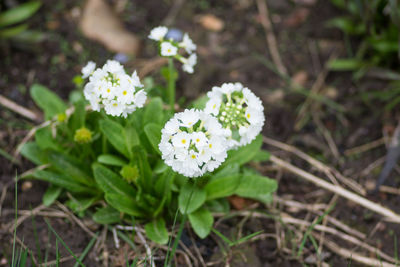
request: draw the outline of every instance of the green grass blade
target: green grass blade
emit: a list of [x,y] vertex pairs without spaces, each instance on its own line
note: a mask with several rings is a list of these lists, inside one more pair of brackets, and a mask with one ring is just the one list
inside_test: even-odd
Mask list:
[[46,218],[45,221],[51,231],[71,255],[79,264],[80,266],[85,267],[85,266],[82,262],[72,251],[67,245],[61,238],[50,224]]
[[39,265],[42,261],[42,257],[41,252],[40,241],[37,232],[37,230],[35,216],[33,215],[31,207],[30,206],[32,220],[33,232],[35,241],[36,251],[36,252],[38,256],[38,259]]
[[60,263],[60,258],[58,246],[58,239],[56,239],[56,266],[58,267]]
[[222,240],[228,244],[228,246],[233,246],[234,244],[234,242],[233,242],[224,235],[217,230],[213,228],[212,227],[212,232],[213,232],[222,239]]
[[[81,262],[82,261],[83,261],[86,256],[91,249],[95,243],[96,240],[98,236],[98,233],[96,233],[94,237],[91,239],[89,243],[86,247],[82,253],[79,258]],[[76,263],[75,263],[74,267],[78,267],[79,266],[78,262]]]
[[15,182],[15,222],[14,227],[13,240],[12,257],[12,261],[11,266],[14,267],[15,265],[15,253],[16,235],[17,226],[16,224],[18,217],[17,210],[18,212],[18,206],[17,202],[18,196],[18,190],[17,192],[18,186],[18,177],[16,173]]

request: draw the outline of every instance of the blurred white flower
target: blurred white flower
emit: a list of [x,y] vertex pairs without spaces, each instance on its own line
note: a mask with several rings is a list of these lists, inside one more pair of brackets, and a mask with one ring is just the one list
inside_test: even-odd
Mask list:
[[162,130],[162,135],[159,147],[163,159],[167,165],[171,166],[173,170],[187,177],[198,177],[209,171],[210,172],[222,164],[227,156],[227,141],[221,124],[211,115],[199,110],[191,109],[177,114],[167,122]]
[[[84,88],[84,96],[90,103],[93,110],[98,111],[103,107],[107,115],[126,117],[138,108],[143,107],[146,100],[146,94],[135,71],[132,76],[126,75],[124,68],[118,61],[108,60],[106,64],[102,67],[90,72],[89,77],[89,81]],[[88,72],[89,67],[84,72]]]
[[179,49],[170,42],[162,42],[160,47],[161,49],[161,56],[167,56],[165,57],[173,56],[177,55],[178,50]]
[[86,66],[82,68],[81,73],[82,71],[82,78],[86,78],[90,76],[92,74],[96,67],[96,65],[93,61],[89,61],[86,65]]
[[194,71],[194,66],[196,65],[197,61],[197,55],[195,54],[191,54],[188,59],[182,58],[179,60],[183,63],[182,67],[183,71],[187,72],[188,73],[193,73]]
[[241,83],[225,83],[220,87],[213,87],[212,90],[207,93],[209,99],[204,110],[206,113],[214,115],[222,125],[224,129],[224,135],[227,137],[230,149],[246,145],[253,141],[261,131],[265,121],[264,110],[261,100],[251,92],[248,88],[244,88]]
[[182,41],[174,39],[172,36],[177,34],[169,34],[173,31],[175,32],[179,30],[173,29],[169,30],[168,27],[160,26],[153,29],[148,37],[153,40],[157,41],[159,48],[159,52],[161,56],[166,57],[172,57],[179,61],[183,64],[182,66],[182,70],[188,73],[194,73],[194,67],[197,63],[197,56],[195,52],[197,47],[186,32],[183,36]]
[[197,48],[195,44],[194,44],[192,40],[188,35],[186,32],[183,37],[183,38],[182,42],[179,43],[179,47],[184,48],[188,54],[192,54],[196,49]]
[[150,35],[149,34],[148,38],[153,40],[160,41],[164,38],[168,31],[168,28],[164,26],[160,26],[151,30]]

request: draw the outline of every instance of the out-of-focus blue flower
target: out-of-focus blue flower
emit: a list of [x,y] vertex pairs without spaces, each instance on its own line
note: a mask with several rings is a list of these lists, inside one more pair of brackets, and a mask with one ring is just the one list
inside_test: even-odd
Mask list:
[[128,62],[129,58],[126,54],[122,53],[117,53],[114,57],[113,59],[123,64],[127,62]]
[[183,38],[183,32],[181,30],[174,28],[170,28],[172,29],[169,29],[165,37],[167,40],[171,39],[177,42],[181,42]]

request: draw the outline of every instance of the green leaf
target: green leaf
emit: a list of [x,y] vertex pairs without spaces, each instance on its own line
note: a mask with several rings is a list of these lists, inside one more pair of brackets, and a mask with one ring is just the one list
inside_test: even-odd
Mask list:
[[261,147],[262,143],[262,137],[260,134],[258,137],[249,144],[245,146],[241,147],[236,150],[231,150],[228,152],[228,156],[226,161],[224,162],[223,166],[225,166],[236,163],[236,164],[241,165],[242,165],[252,160],[257,154]]
[[150,192],[154,185],[153,180],[152,171],[148,161],[147,152],[140,146],[135,146],[133,149],[133,158],[132,162],[136,164],[138,166],[140,174],[139,181],[143,187],[144,191]]
[[328,67],[330,70],[337,71],[353,71],[358,69],[364,66],[366,64],[365,63],[359,60],[355,59],[336,59],[328,62]]
[[228,213],[229,211],[229,203],[227,199],[225,198],[220,198],[222,199],[217,199],[208,201],[206,202],[206,206],[210,211],[215,212]]
[[220,177],[215,179],[211,179],[204,188],[207,194],[207,200],[215,199],[229,196],[234,194],[240,182],[240,174],[236,173],[238,174],[222,177]]
[[33,178],[51,183],[51,184],[64,188],[69,191],[71,192],[82,193],[96,193],[96,190],[94,188],[88,187],[73,180],[69,177],[63,174],[51,171],[37,170],[32,175]]
[[45,119],[49,119],[53,118],[56,114],[64,113],[67,107],[66,106],[64,102],[54,93],[47,88],[43,86],[38,84],[34,84],[31,88],[30,92],[33,99],[38,106],[44,111],[45,115]]
[[48,151],[48,159],[50,164],[61,173],[63,173],[68,176],[73,180],[79,183],[91,186],[93,185],[93,179],[85,172],[83,167],[77,159],[71,157],[55,151]]
[[103,154],[98,157],[97,161],[104,164],[114,166],[123,166],[128,164],[125,160],[119,157],[109,154]]
[[178,199],[178,202],[179,208],[182,214],[186,214],[184,213],[190,214],[201,206],[202,206],[206,199],[207,194],[205,190],[200,188],[196,186],[192,183],[188,181],[181,189]]
[[21,150],[21,154],[26,158],[37,165],[40,165],[45,164],[49,161],[47,161],[47,157],[46,155],[35,142],[28,142],[22,146]]
[[256,162],[261,162],[268,161],[270,157],[270,152],[265,150],[259,150],[255,156],[254,155],[253,161]]
[[10,25],[21,22],[29,18],[39,9],[41,5],[40,1],[32,1],[25,3],[4,12],[0,13],[0,27],[2,27]]
[[97,210],[93,215],[93,217],[92,217],[94,221],[100,224],[111,224],[116,223],[120,221],[120,212],[112,207],[111,206],[107,206]]
[[159,174],[164,173],[169,167],[165,164],[164,160],[160,159],[157,162],[156,166],[153,169],[154,173]]
[[207,95],[204,95],[197,98],[197,99],[192,102],[191,107],[196,109],[203,110],[205,108],[207,101],[208,103],[209,97],[208,99]]
[[119,211],[133,216],[139,217],[143,217],[144,215],[143,211],[138,207],[136,200],[129,196],[110,193],[105,193],[105,198],[107,202],[108,203]]
[[250,198],[267,201],[270,199],[270,195],[277,190],[277,182],[274,180],[260,175],[254,174],[245,174],[241,179],[240,183],[235,192],[238,195],[242,197]]
[[143,121],[144,125],[146,125],[149,123],[154,123],[160,126],[163,122],[163,103],[160,97],[154,97],[156,98],[152,98],[152,99],[147,105],[144,112]]
[[351,18],[345,17],[338,17],[332,19],[327,22],[326,21],[326,26],[329,27],[334,27],[339,29],[345,33],[355,35],[361,34],[365,33],[366,29],[365,25],[361,23],[355,23]]
[[68,122],[71,130],[74,132],[85,125],[85,116],[86,118],[85,102],[82,100],[78,101],[74,104],[75,109]]
[[47,189],[43,196],[42,201],[44,205],[48,207],[49,206],[54,203],[54,201],[58,198],[62,191],[62,188],[51,184]]
[[132,186],[124,180],[118,175],[109,169],[102,165],[98,163],[94,163],[92,166],[95,179],[99,187],[107,194],[112,194],[134,198],[136,196],[136,192]]
[[98,200],[98,196],[90,197],[75,196],[67,201],[66,203],[69,208],[76,213],[81,213],[80,217],[81,216],[83,216],[83,212],[91,206],[94,202]]
[[205,238],[210,232],[212,228],[213,222],[213,217],[209,210],[205,208],[201,208],[196,211],[190,214],[189,215],[189,220],[194,231],[200,238]]
[[56,151],[60,150],[60,146],[54,141],[51,131],[50,127],[45,127],[37,130],[35,134],[35,140],[38,146],[43,150],[49,149],[56,150]]
[[145,225],[146,236],[153,241],[159,244],[166,244],[168,241],[168,233],[166,227],[165,222],[163,218],[159,218]]
[[0,29],[0,38],[4,39],[11,38],[15,37],[27,30],[28,26],[27,24],[22,24],[20,25],[19,25],[3,29]]
[[159,144],[161,139],[161,131],[163,127],[157,124],[153,123],[150,123],[146,125],[145,124],[144,131],[150,143],[156,152],[158,152],[161,156],[161,153],[158,147]]
[[[128,131],[122,126],[118,123],[110,120],[101,120],[99,123],[100,129],[104,134],[109,142],[114,146],[114,148],[128,158],[131,158],[132,154],[131,148],[133,143],[139,143],[137,134],[133,127],[128,127]],[[136,139],[138,140],[133,140]]]

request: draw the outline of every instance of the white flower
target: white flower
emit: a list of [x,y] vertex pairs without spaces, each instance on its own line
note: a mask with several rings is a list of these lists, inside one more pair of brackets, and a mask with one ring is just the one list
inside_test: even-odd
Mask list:
[[164,56],[173,56],[177,55],[178,49],[178,48],[169,42],[162,42],[161,45],[161,55]]
[[[182,68],[184,72],[190,73],[194,73],[194,67],[197,63],[197,56],[194,52],[197,47],[186,32],[183,36],[182,41],[178,41],[173,39],[172,34],[172,29],[169,33],[168,27],[161,26],[153,29],[148,37],[153,40],[157,41],[160,48],[160,55],[164,57],[170,57],[174,58],[182,63]],[[167,37],[167,33],[169,36],[171,33],[171,38]],[[185,49],[186,53],[184,51]]]
[[96,65],[93,61],[89,61],[86,66],[82,68],[81,73],[82,71],[82,78],[86,78],[90,76],[92,74],[96,67]]
[[214,115],[222,125],[224,129],[224,134],[228,140],[228,145],[230,149],[246,145],[253,141],[261,131],[265,121],[264,110],[261,100],[251,92],[248,88],[244,88],[241,83],[225,83],[220,87],[213,87],[211,91],[207,93],[209,100],[206,104],[205,111],[206,113]]
[[149,36],[147,37],[153,40],[159,41],[163,39],[167,33],[168,32],[168,28],[164,26],[158,26],[160,27],[153,28],[151,31]]
[[171,166],[173,170],[188,177],[195,177],[202,176],[205,172],[214,170],[224,161],[227,156],[227,139],[223,134],[224,132],[221,124],[213,116],[202,111],[191,109],[177,114],[167,122],[162,130],[162,135],[159,147],[163,159],[167,165]]
[[191,38],[189,37],[187,33],[185,33],[183,37],[183,39],[181,43],[179,43],[179,46],[185,49],[188,54],[192,54],[192,52],[196,50],[197,47],[196,46],[193,42]]
[[197,61],[197,55],[195,54],[191,54],[188,59],[182,58],[181,57],[181,62],[185,63],[182,66],[183,71],[187,72],[188,73],[193,73],[194,71],[194,66],[196,65]]
[[108,60],[104,66],[91,72],[89,77],[89,81],[84,88],[84,96],[90,103],[93,110],[98,111],[103,107],[105,111],[108,115],[126,117],[138,108],[143,107],[147,97],[145,92],[142,88],[143,86],[140,82],[139,78],[135,72],[130,76],[126,74],[124,68],[118,61]]

